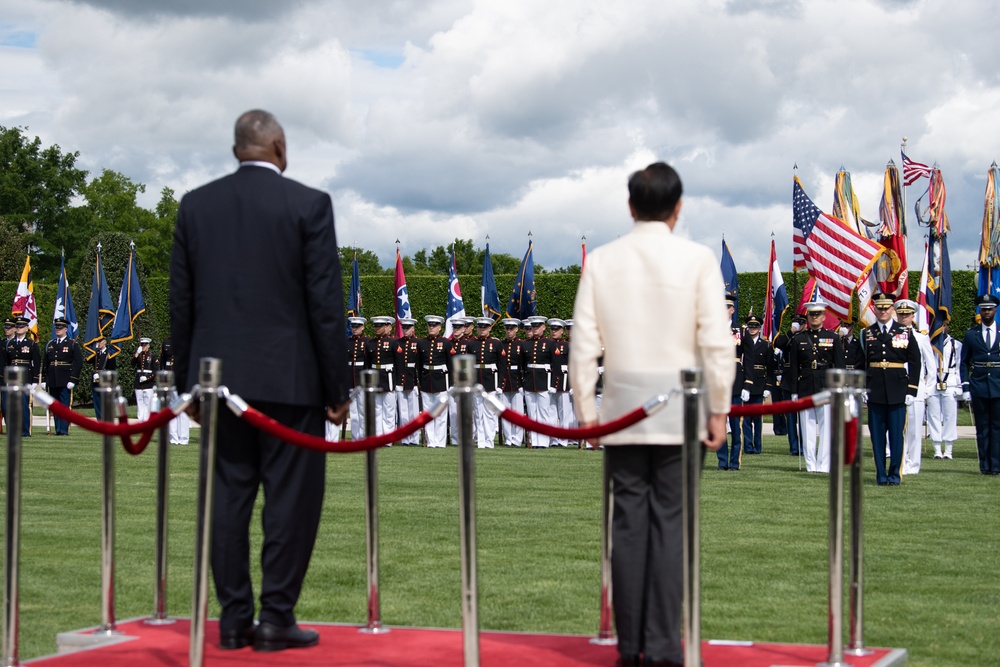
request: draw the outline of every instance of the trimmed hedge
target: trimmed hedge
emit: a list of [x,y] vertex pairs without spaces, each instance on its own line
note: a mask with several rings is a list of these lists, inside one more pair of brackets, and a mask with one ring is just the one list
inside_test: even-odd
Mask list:
[[[153,338],[152,349],[158,350],[160,342],[169,334],[168,278],[143,278],[141,263],[140,277],[147,310],[136,322],[136,338],[122,344],[118,370],[123,394],[133,400],[134,375],[130,362],[139,334]],[[572,274],[545,274],[536,276],[537,312],[548,317],[571,318],[579,276]],[[448,281],[447,276],[413,276],[406,280],[412,312],[418,320],[417,335],[426,335],[426,329],[422,317],[428,314],[444,315],[447,301]],[[975,272],[955,270],[952,274],[953,296],[953,335],[960,339],[973,319],[978,277]],[[362,276],[362,313],[367,317],[395,314],[395,292],[393,275]],[[752,310],[759,314],[763,312],[767,275],[764,271],[739,274],[741,319]],[[34,292],[39,315],[41,339],[47,340],[51,332],[50,318],[55,306],[55,285],[35,283]],[[459,276],[468,315],[479,315],[481,276]],[[71,289],[81,330],[85,327],[88,308],[90,275],[79,278]],[[106,244],[104,254],[107,278],[112,297],[116,302],[122,278],[120,268],[113,272]],[[802,276],[795,278],[792,273],[784,273],[784,281],[794,310],[805,281]],[[87,363],[74,397],[76,404],[90,404],[90,374]],[[515,275],[495,275],[502,310],[513,287]],[[17,282],[0,282],[0,303],[12,303],[17,289]],[[910,298],[915,300],[920,278],[919,272],[910,271]],[[346,306],[349,275],[344,280]],[[649,303],[649,310],[656,310],[661,304]],[[790,317],[785,318],[785,329],[790,323]]]

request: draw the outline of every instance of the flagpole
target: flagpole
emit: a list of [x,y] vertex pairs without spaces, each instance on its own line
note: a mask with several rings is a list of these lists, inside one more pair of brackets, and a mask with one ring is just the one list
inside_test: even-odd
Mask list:
[[[901,200],[901,216],[900,223],[901,229],[906,230],[907,228],[905,223],[906,211],[906,187],[902,172],[899,173],[899,185]],[[905,154],[906,144],[908,139],[907,136],[903,136],[900,149],[901,155]]]
[[[793,271],[792,270],[793,278],[793,295],[797,295],[801,296],[798,287],[798,272],[795,267],[794,252],[794,247],[793,249],[793,257],[792,261]],[[798,167],[796,161],[793,165],[793,183],[795,178],[797,178],[797,173]],[[796,304],[796,312],[798,308],[798,304]],[[794,235],[793,237],[793,247],[794,245]]]

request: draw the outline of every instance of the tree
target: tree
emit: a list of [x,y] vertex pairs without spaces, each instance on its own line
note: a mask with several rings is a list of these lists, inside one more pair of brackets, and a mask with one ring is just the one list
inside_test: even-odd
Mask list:
[[339,247],[341,268],[345,283],[350,281],[354,257],[356,252],[358,261],[360,275],[382,275],[387,272],[380,265],[377,254],[372,251],[358,248],[346,247]]
[[27,245],[27,235],[15,224],[0,216],[0,281],[15,281],[19,280],[24,264]]
[[[63,153],[58,145],[43,147],[38,136],[29,141],[22,128],[7,128],[0,126],[0,215],[17,229],[30,235],[25,240],[38,248],[32,263],[36,279],[57,279],[60,262],[60,248],[63,244],[60,232],[63,228],[75,226],[78,222],[71,204],[84,186],[87,172],[76,167],[79,152]],[[72,253],[76,246],[66,245],[67,255]]]
[[135,239],[137,253],[142,257],[151,277],[169,277],[170,261],[174,232],[179,204],[174,197],[174,191],[168,187],[164,187],[161,191],[161,197],[157,204],[153,215],[148,221],[148,227],[140,230]]

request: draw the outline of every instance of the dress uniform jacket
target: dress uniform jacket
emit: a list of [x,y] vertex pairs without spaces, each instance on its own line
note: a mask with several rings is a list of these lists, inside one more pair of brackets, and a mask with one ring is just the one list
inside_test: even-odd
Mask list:
[[23,339],[13,338],[8,341],[6,347],[7,365],[27,368],[27,384],[40,382],[41,362],[39,348],[36,342],[27,335]]
[[520,365],[522,370],[523,387],[525,391],[540,392],[548,391],[552,386],[552,367],[555,362],[553,353],[555,345],[551,339],[545,338],[522,341],[521,349]]
[[369,338],[363,335],[350,337],[347,344],[347,354],[348,364],[350,371],[350,382],[349,386],[353,388],[360,385],[360,372],[366,369],[366,345]]
[[848,370],[862,370],[864,367],[864,352],[859,338],[855,336],[842,339],[842,344],[844,348],[845,358],[845,368]]
[[157,357],[150,351],[146,351],[132,357],[132,364],[135,369],[135,389],[152,389],[155,384],[155,374],[159,367]]
[[735,348],[735,372],[734,381],[732,387],[732,397],[738,397],[743,389],[746,380],[743,362],[743,349],[742,342],[743,332],[741,328],[737,327],[731,327],[732,336]]
[[791,359],[791,342],[794,334],[779,333],[774,339],[773,347],[781,352],[780,370],[776,369],[776,373],[781,375],[781,381],[777,383],[783,390],[787,391],[788,382],[785,378],[789,375]]
[[81,349],[76,340],[65,336],[61,342],[56,339],[50,340],[46,345],[42,366],[42,378],[50,389],[65,388],[69,383],[78,384],[83,362]]
[[864,359],[866,374],[866,383],[868,402],[888,405],[903,404],[907,395],[916,396],[918,391],[918,383],[921,371],[921,357],[917,341],[912,329],[893,322],[887,333],[882,333],[879,323],[866,328],[863,335],[862,344],[865,351]]
[[395,347],[395,341],[386,336],[376,336],[365,342],[365,362],[367,368],[378,372],[378,386],[381,391],[386,392],[395,389],[395,365],[394,361]]
[[[962,343],[960,369],[963,391],[969,391],[974,398],[989,399],[1000,399],[1000,346],[995,339],[991,341],[991,347],[987,349],[983,334],[982,324],[969,328]],[[994,329],[1000,333],[1000,323]]]
[[553,340],[553,353],[552,386],[559,392],[567,392],[569,389],[569,382],[568,369],[570,350],[570,342],[565,340]]
[[770,343],[761,336],[754,343],[748,335],[742,339],[742,351],[744,382],[742,389],[748,390],[751,395],[761,395],[765,390],[773,391],[775,382],[774,378],[775,372],[775,366],[773,349]]
[[393,358],[395,367],[395,388],[407,391],[417,387],[418,378],[417,369],[418,342],[416,338],[408,338],[404,337],[395,341]]
[[117,370],[117,359],[110,356],[107,348],[95,351],[95,354],[91,361],[93,368],[93,373],[94,377],[91,385],[95,388],[100,386],[99,376],[97,375],[99,371],[108,370]]
[[502,342],[496,338],[491,337],[477,340],[476,359],[477,382],[483,386],[484,390],[492,392],[501,387],[500,382],[501,376],[506,373],[506,356],[502,354],[503,350]]
[[501,349],[500,353],[504,360],[503,369],[500,373],[500,389],[504,392],[511,393],[515,392],[522,387],[520,364],[520,346],[522,341],[518,339],[500,341]]
[[437,336],[418,340],[417,368],[419,373],[421,385],[421,391],[432,393],[440,393],[448,390],[452,340]]
[[159,356],[160,371],[175,371],[173,347],[171,339],[168,337],[162,341]]
[[798,333],[793,337],[790,346],[790,367],[788,375],[782,380],[788,382],[787,391],[800,396],[814,395],[825,388],[826,370],[833,368],[844,369],[845,359],[840,337],[837,333],[824,328],[814,329],[809,328]]

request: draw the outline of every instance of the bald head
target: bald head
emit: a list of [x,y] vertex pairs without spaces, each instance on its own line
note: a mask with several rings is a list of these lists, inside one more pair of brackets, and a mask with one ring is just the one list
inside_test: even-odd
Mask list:
[[284,134],[283,129],[274,116],[268,112],[255,109],[244,113],[238,118],[235,127],[233,153],[239,161],[265,161],[276,165],[283,172],[287,166],[287,159]]

